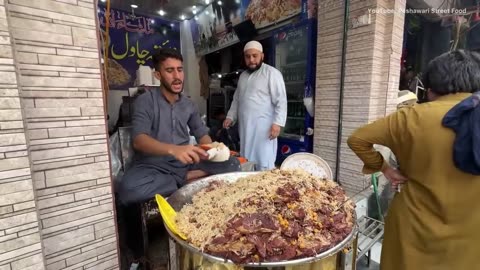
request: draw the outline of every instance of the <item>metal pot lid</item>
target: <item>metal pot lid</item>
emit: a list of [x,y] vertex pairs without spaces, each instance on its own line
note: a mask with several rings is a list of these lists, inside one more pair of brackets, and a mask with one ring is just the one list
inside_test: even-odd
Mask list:
[[300,168],[313,175],[313,176],[325,179],[333,179],[333,174],[331,169],[327,162],[318,156],[311,153],[304,152],[300,153],[296,153],[289,156],[281,163],[280,169],[296,169]]

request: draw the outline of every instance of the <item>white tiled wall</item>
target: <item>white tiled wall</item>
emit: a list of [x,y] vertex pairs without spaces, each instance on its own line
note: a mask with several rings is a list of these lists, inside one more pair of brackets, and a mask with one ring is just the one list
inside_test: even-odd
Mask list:
[[0,103],[0,269],[69,269],[118,269],[117,243],[110,175],[96,28],[94,0],[0,0]]
[[[400,68],[400,60],[402,48],[404,15],[400,13],[371,15],[371,24],[348,30],[344,94],[342,141],[340,149],[337,149],[337,140],[338,116],[339,112],[342,44],[344,1],[326,0],[319,0],[318,19],[317,67],[315,107],[314,153],[325,159],[335,172],[337,150],[340,151],[340,161],[339,180],[347,189],[360,191],[368,185],[361,173],[362,164],[346,144],[347,137],[357,128],[389,113],[394,109],[398,88]],[[368,13],[368,9],[382,8],[389,9],[405,7],[405,0],[374,0],[370,1],[360,0],[351,0],[349,9],[350,20]]]
[[37,214],[32,177],[27,148],[27,142],[21,107],[21,102],[13,58],[13,51],[4,0],[0,0],[0,125],[0,269],[5,270],[30,269],[44,269],[44,264],[39,227],[39,218]]

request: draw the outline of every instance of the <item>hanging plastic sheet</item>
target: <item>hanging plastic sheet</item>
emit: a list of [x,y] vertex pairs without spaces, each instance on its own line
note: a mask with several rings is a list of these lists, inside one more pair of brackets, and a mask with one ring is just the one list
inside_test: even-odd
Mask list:
[[132,135],[131,137],[132,128],[130,127],[120,127],[118,133],[119,133],[119,137],[121,150],[121,158],[123,166],[123,171],[127,171],[130,167],[132,163],[135,152],[133,148],[132,141]]
[[110,156],[111,170],[113,181],[117,180],[122,168],[121,157],[120,146],[119,135],[116,131],[109,139],[109,146]]

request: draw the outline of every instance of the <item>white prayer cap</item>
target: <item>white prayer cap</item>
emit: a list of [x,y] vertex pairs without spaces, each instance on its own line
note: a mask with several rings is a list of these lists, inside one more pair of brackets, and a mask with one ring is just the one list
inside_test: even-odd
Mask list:
[[257,51],[263,52],[263,47],[260,42],[256,41],[251,41],[247,43],[244,48],[244,53],[247,50],[252,49],[259,50]]
[[416,94],[408,90],[402,90],[398,92],[397,104],[397,108],[401,108],[413,105],[414,104],[418,101],[418,98]]

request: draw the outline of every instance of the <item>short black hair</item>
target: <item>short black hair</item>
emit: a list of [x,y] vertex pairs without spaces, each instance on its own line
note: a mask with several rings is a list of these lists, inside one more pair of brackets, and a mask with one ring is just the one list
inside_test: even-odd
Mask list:
[[183,57],[180,52],[179,52],[175,49],[165,48],[163,48],[159,50],[153,55],[153,61],[154,67],[156,71],[159,71],[160,67],[160,66],[165,60],[169,58],[173,58],[179,60],[183,62]]
[[445,53],[433,59],[428,65],[423,78],[423,82],[426,89],[431,89],[436,95],[444,95],[463,92],[470,93],[480,90],[480,54],[477,52],[462,50],[458,50]]

